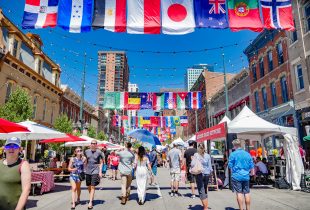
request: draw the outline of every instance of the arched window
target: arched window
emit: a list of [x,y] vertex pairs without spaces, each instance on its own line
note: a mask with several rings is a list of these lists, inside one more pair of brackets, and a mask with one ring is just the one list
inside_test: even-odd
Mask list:
[[7,85],[6,95],[5,99],[5,103],[8,101],[12,92],[12,86],[13,86],[12,82],[8,82]]
[[43,122],[45,120],[46,114],[47,102],[46,98],[44,101],[43,110]]
[[33,111],[32,118],[35,119],[36,117],[37,109],[37,105],[38,97],[36,94],[33,99]]

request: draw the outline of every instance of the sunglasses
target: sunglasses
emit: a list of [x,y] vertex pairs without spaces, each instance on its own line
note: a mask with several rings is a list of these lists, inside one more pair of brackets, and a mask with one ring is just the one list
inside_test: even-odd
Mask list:
[[15,144],[10,144],[5,146],[4,145],[5,150],[15,149],[19,149],[21,147]]
[[97,143],[91,143],[91,145],[97,145]]
[[76,152],[82,152],[82,150],[76,150]]

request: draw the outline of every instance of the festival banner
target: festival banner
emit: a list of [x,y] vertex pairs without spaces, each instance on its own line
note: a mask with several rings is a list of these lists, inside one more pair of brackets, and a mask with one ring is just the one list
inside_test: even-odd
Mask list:
[[227,132],[226,129],[226,123],[221,123],[219,124],[209,128],[207,128],[203,130],[196,133],[196,141],[198,142],[202,142],[208,140],[210,140],[218,138],[222,138],[226,137]]

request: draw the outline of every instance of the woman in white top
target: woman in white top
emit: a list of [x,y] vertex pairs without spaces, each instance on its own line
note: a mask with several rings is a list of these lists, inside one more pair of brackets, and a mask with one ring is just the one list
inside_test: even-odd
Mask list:
[[139,205],[143,205],[145,201],[146,191],[148,177],[149,173],[152,173],[150,162],[146,154],[145,148],[142,146],[141,145],[138,149],[138,153],[135,159],[136,176],[137,190],[138,197],[139,201],[138,200]]

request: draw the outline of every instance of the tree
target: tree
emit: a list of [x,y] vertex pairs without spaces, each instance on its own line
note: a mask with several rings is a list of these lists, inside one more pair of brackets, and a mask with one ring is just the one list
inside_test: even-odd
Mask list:
[[4,105],[0,107],[0,117],[8,120],[14,122],[21,122],[32,118],[33,108],[30,97],[26,90],[23,89],[19,87],[10,95],[8,102],[4,104]]
[[96,129],[91,125],[90,125],[87,131],[87,135],[92,138],[96,138]]
[[61,132],[71,134],[73,130],[72,123],[72,121],[66,116],[68,115],[63,115],[59,116],[55,121],[54,126],[55,129]]
[[106,140],[107,138],[106,134],[102,131],[100,131],[97,136],[97,139],[100,140]]

